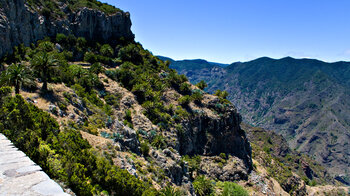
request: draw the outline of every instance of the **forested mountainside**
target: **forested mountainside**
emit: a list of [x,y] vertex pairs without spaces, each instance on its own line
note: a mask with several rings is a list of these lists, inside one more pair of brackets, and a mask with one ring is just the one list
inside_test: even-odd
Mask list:
[[218,89],[229,91],[228,98],[238,109],[246,123],[272,130],[283,135],[287,140],[291,148],[310,156],[327,168],[333,175],[337,175],[339,180],[349,183],[350,153],[349,149],[350,129],[350,82],[350,63],[346,62],[326,63],[321,61],[309,59],[294,59],[289,57],[277,60],[265,57],[248,62],[238,62],[224,68],[203,63],[198,67],[191,64],[184,65],[187,61],[172,61],[171,67],[176,68],[178,72],[187,76],[191,82],[196,83],[202,80],[208,82],[207,92],[214,92]]
[[[191,85],[186,77],[169,68],[169,62],[162,61],[133,40],[129,15],[114,7],[92,0],[23,1],[1,0],[0,23],[8,26],[1,26],[3,48],[0,63],[0,131],[42,168],[52,178],[59,182],[68,193],[79,195],[251,195],[307,195],[309,189],[316,190],[320,194],[338,193],[346,196],[348,190],[341,187],[334,187],[337,183],[313,161],[296,155],[295,159],[281,159],[273,153],[278,152],[278,146],[269,150],[269,138],[256,139],[268,147],[261,149],[253,147],[253,152],[245,130],[241,128],[241,118],[236,109],[227,99],[227,93],[223,91],[212,95],[203,91],[203,86]],[[312,173],[300,168],[295,160],[308,160]],[[273,167],[269,170],[264,162],[252,160],[252,155],[271,161]],[[31,22],[24,31],[22,21],[29,17]],[[321,189],[317,185],[329,184],[330,188]],[[96,29],[106,29],[96,36]],[[87,12],[88,17],[78,17]],[[60,30],[63,25],[65,30]]]

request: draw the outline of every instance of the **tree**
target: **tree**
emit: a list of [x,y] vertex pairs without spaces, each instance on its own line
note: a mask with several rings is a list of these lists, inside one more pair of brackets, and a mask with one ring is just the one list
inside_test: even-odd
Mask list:
[[206,82],[203,80],[200,81],[200,82],[195,85],[200,89],[203,90],[208,86]]
[[30,69],[29,69],[25,66],[19,63],[15,64],[12,64],[2,73],[0,81],[1,85],[5,85],[14,86],[15,88],[15,93],[18,94],[22,85],[26,85],[32,83],[33,78]]
[[50,81],[50,71],[51,71],[53,67],[57,66],[57,64],[58,60],[55,58],[53,54],[45,52],[38,52],[33,58],[31,62],[32,67],[38,72],[43,82],[42,91],[47,91],[47,85],[49,79]]
[[103,56],[109,57],[113,57],[114,53],[114,52],[113,48],[109,45],[107,44],[105,44],[101,47],[100,52]]

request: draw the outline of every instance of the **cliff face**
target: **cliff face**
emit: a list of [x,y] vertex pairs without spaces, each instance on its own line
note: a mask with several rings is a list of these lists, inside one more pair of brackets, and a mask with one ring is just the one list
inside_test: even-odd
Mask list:
[[213,99],[203,104],[203,106],[211,109],[217,115],[212,115],[207,111],[197,115],[188,122],[183,123],[185,131],[184,130],[184,135],[181,140],[180,151],[181,154],[198,154],[208,156],[218,155],[221,153],[231,154],[243,160],[249,169],[251,166],[251,148],[245,133],[240,127],[241,117],[237,112],[233,105],[229,105],[218,109],[219,104],[219,100]]
[[73,34],[78,37],[84,37],[88,40],[93,40],[103,42],[111,42],[111,40],[117,40],[122,37],[126,39],[132,40],[134,36],[131,30],[131,22],[129,13],[119,12],[112,15],[107,15],[100,11],[86,8],[82,8],[76,12],[71,12],[64,4],[59,8],[68,16],[62,19],[52,20],[47,18],[37,12],[33,11],[26,5],[24,0],[0,0],[0,58],[7,53],[11,53],[13,47],[23,43],[23,44],[27,46],[31,43],[35,42],[47,36],[54,36],[58,33]]

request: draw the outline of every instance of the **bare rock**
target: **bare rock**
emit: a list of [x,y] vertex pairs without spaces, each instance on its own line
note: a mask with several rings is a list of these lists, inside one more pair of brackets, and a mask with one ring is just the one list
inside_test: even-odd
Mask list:
[[54,36],[59,33],[68,34],[73,34],[78,37],[84,37],[88,40],[96,40],[103,42],[117,41],[120,37],[131,40],[135,38],[131,30],[131,26],[130,13],[118,12],[112,15],[108,15],[100,11],[86,8],[82,8],[76,12],[69,11],[65,6],[61,5],[61,10],[66,13],[67,17],[59,20],[55,19],[48,19],[41,15],[37,12],[30,9],[26,4],[24,0],[0,0],[0,58],[7,53],[12,53],[13,47],[22,43],[26,46],[28,46],[32,43],[42,39],[47,36]]

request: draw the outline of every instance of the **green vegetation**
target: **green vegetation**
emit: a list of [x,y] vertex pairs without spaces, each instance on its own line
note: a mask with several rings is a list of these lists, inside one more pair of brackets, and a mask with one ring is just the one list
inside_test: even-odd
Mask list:
[[180,97],[179,101],[178,99],[179,104],[183,106],[187,106],[191,101],[191,97],[189,95],[185,95],[185,96]]
[[74,12],[82,8],[87,7],[87,8],[99,10],[107,14],[113,14],[119,12],[121,12],[121,10],[113,6],[101,2],[97,0],[43,0],[39,1],[35,0],[26,0],[27,4],[33,9],[40,12],[41,14],[47,18],[62,18],[66,17],[66,14],[62,11],[61,10],[59,6],[60,3],[67,3],[68,7],[68,9]]
[[167,186],[161,191],[160,192],[160,196],[185,196],[185,193],[184,193],[176,188],[173,187],[169,185]]
[[214,193],[214,184],[211,182],[212,181],[204,176],[198,176],[193,182],[193,187],[195,191],[196,195],[201,196],[205,196],[210,195]]
[[140,146],[141,154],[142,152],[143,156],[147,157],[149,155],[150,147],[148,142],[142,142]]
[[190,171],[190,176],[192,177],[194,172],[198,172],[198,171],[200,167],[201,160],[201,156],[197,155],[196,155],[192,157],[189,156],[189,155],[186,155],[182,156],[182,161],[186,161],[188,163],[189,173]]
[[230,103],[227,99],[228,95],[229,95],[227,91],[216,90],[214,95],[218,96],[220,100],[220,101],[222,104],[226,104]]
[[[53,49],[53,48],[54,47],[45,49],[46,51],[45,51],[35,54],[31,62],[31,65],[35,71],[39,74],[43,82],[42,91],[44,91],[44,92],[48,90],[47,87],[48,80],[52,79],[51,78],[50,73],[52,72],[52,68],[56,66],[57,66],[57,59],[52,55],[54,54],[47,53],[47,50],[54,50]],[[50,42],[44,42],[41,44],[45,44],[45,43],[52,45],[50,44],[54,45]],[[45,47],[47,45],[44,45],[44,46]]]
[[60,131],[58,124],[49,114],[42,111],[33,105],[27,103],[19,94],[12,98],[10,95],[11,89],[4,87],[0,89],[0,131],[4,134],[21,150],[25,152],[30,158],[42,167],[44,171],[52,177],[64,182],[78,195],[90,195],[97,194],[104,190],[112,194],[121,195],[142,195],[142,192],[147,189],[148,185],[135,178],[126,171],[113,166],[110,161],[103,157],[93,150],[86,140],[83,139],[78,131],[73,129],[67,129]]
[[248,192],[242,187],[239,185],[233,182],[218,182],[216,185],[222,189],[223,189],[221,196],[249,196]]
[[0,80],[0,84],[1,86],[3,85],[14,86],[15,88],[15,93],[18,94],[19,94],[21,86],[29,85],[33,83],[32,71],[25,66],[19,63],[17,63],[9,66],[6,70],[7,71],[2,72]]
[[[102,193],[112,195],[140,195],[144,194],[155,195],[184,195],[182,191],[168,187],[159,192],[152,188],[151,182],[163,183],[166,179],[167,171],[153,165],[153,157],[149,155],[152,149],[164,149],[169,146],[167,142],[168,135],[163,132],[175,128],[179,137],[185,132],[181,122],[201,112],[190,110],[189,103],[200,105],[203,99],[203,91],[199,89],[193,89],[186,77],[169,68],[168,64],[155,57],[138,43],[130,42],[122,42],[118,45],[102,45],[69,35],[58,34],[56,37],[46,38],[28,47],[21,45],[15,48],[14,53],[2,59],[5,63],[6,69],[1,77],[2,85],[10,85],[15,86],[15,93],[19,93],[21,88],[27,85],[27,80],[42,84],[40,95],[51,100],[57,106],[50,112],[58,118],[64,112],[73,110],[79,118],[73,117],[74,121],[60,122],[60,125],[47,113],[28,103],[19,95],[11,97],[11,90],[8,86],[0,89],[0,130],[34,161],[39,164],[50,177],[62,182],[78,195],[98,195]],[[115,119],[116,109],[120,109],[121,95],[110,90],[108,82],[114,80],[134,94],[138,103],[143,107],[144,114],[161,129],[148,132],[139,129],[138,134],[141,153],[149,164],[145,170],[142,164],[138,164],[138,172],[146,172],[138,179],[126,171],[114,166],[111,158],[116,158],[115,150],[111,144],[107,145],[108,151],[97,146],[96,150],[81,136],[80,131],[102,136],[107,139],[119,139],[125,136],[101,131],[101,129],[112,127]],[[214,184],[208,179],[202,176],[195,179],[194,184],[198,195],[204,195],[214,193]],[[181,160],[188,162],[192,180],[200,166],[201,156],[190,157],[186,156]],[[129,108],[119,115],[125,125],[133,128],[134,109]],[[169,90],[176,90],[175,97],[181,105],[169,104],[164,101]],[[64,93],[57,91],[57,86],[71,89]],[[147,171],[155,173],[150,177],[146,176]],[[35,85],[32,90],[37,93]],[[54,47],[57,43],[62,47]]]
[[200,82],[195,85],[200,89],[203,90],[208,86],[206,82],[203,80],[200,81]]
[[[118,81],[126,88],[135,93],[139,102],[145,109],[145,115],[162,129],[172,126],[176,126],[176,120],[188,118],[190,114],[180,107],[166,106],[162,103],[163,93],[167,88],[174,87],[181,93],[192,94],[187,83],[187,77],[178,75],[175,71],[168,68],[167,64],[154,57],[150,52],[143,49],[141,45],[134,43],[125,43],[125,45],[112,46],[89,42],[82,38],[77,38],[71,35],[58,34],[55,38],[47,38],[29,47],[19,46],[15,48],[15,52],[1,59],[7,64],[16,63],[6,68],[1,77],[2,85],[10,85],[17,86],[15,90],[17,94],[23,85],[27,85],[27,80],[35,81],[35,77],[43,85],[42,90],[43,95],[48,96],[54,95],[49,83],[63,83],[74,91],[74,93],[63,92],[64,99],[56,101],[60,110],[66,111],[69,104],[79,108],[87,108],[84,112],[86,118],[76,123],[70,122],[59,127],[57,123],[50,115],[27,103],[19,95],[13,98],[9,96],[10,88],[2,88],[0,123],[0,130],[22,150],[44,169],[51,177],[63,182],[78,195],[89,195],[98,194],[103,191],[116,195],[140,195],[146,190],[151,187],[148,182],[143,182],[130,175],[127,171],[115,167],[110,160],[111,156],[106,153],[102,156],[91,147],[81,136],[78,129],[96,135],[99,129],[109,126],[114,109],[118,108],[121,96],[117,94],[106,93],[103,83],[99,78],[98,73],[104,73],[112,79]],[[154,148],[164,149],[167,145],[165,138],[160,134],[155,134],[150,140],[151,146],[147,141],[141,142],[141,152],[147,158],[152,144]],[[128,109],[125,113],[125,123],[132,128],[132,112]],[[86,59],[92,63],[89,67],[72,63],[72,61],[82,61]],[[165,174],[159,173],[156,178],[160,180],[164,178]],[[121,63],[117,69],[109,69],[116,66],[113,61]],[[54,47],[56,43],[61,44],[62,50]],[[118,52],[114,52],[113,48],[118,48]],[[59,112],[53,112],[56,116]],[[29,77],[32,72],[33,78]]]

